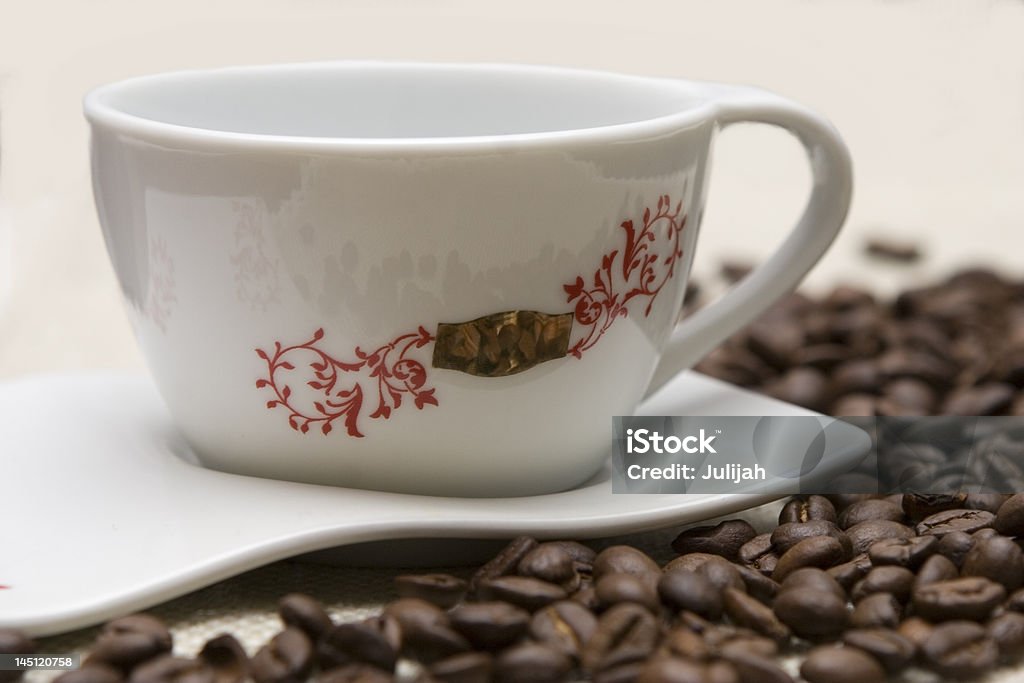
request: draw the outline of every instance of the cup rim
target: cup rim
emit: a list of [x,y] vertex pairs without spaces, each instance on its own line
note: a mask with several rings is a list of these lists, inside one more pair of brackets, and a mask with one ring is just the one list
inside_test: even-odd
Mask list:
[[[288,151],[305,152],[386,153],[489,152],[511,149],[519,150],[556,147],[568,144],[598,144],[647,138],[668,133],[706,120],[711,112],[713,99],[708,92],[709,85],[698,81],[625,74],[610,71],[546,65],[490,62],[437,62],[370,60],[334,60],[180,70],[133,77],[92,88],[83,99],[83,115],[93,127],[102,127],[148,141],[174,147]],[[240,75],[273,71],[339,69],[379,69],[514,72],[570,78],[600,78],[613,81],[651,84],[671,88],[694,98],[695,103],[671,113],[619,123],[533,132],[455,136],[419,137],[336,137],[229,131],[167,122],[123,111],[109,101],[112,96],[136,86],[213,75]]]

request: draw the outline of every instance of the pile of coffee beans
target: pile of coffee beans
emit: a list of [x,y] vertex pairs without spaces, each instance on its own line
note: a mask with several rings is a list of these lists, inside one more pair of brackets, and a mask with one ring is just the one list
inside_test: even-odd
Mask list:
[[798,293],[788,296],[698,364],[698,371],[823,413],[840,416],[1024,415],[1024,284],[985,269],[963,270],[936,284],[904,291],[891,300],[880,300],[864,289],[842,286],[817,298]]
[[[372,683],[395,680],[450,683],[551,683],[581,679],[606,683],[788,683],[797,680],[780,662],[785,654],[800,657],[799,676],[809,683],[878,683],[916,666],[955,680],[972,679],[1024,657],[1024,496],[903,496],[848,495],[795,497],[782,507],[776,527],[762,533],[739,518],[681,532],[671,545],[680,555],[663,566],[633,546],[617,545],[598,552],[578,542],[516,538],[467,580],[446,574],[407,575],[396,578],[396,597],[378,615],[359,621],[337,624],[313,597],[289,594],[278,603],[283,629],[249,657],[235,638],[227,633],[208,641],[194,658],[173,654],[171,634],[162,622],[142,613],[117,619],[103,626],[79,670],[60,675],[58,683],[296,683],[312,679],[326,683]],[[34,646],[17,632],[0,631],[0,651],[29,651]]]

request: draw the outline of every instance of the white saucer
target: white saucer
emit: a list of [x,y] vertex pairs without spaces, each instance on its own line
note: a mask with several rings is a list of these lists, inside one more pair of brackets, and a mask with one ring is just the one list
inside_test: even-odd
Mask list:
[[[484,499],[437,498],[310,485],[225,474],[200,468],[170,422],[166,409],[148,378],[124,373],[36,377],[0,384],[0,448],[4,486],[0,498],[0,602],[0,626],[21,628],[33,635],[47,635],[90,625],[129,611],[143,609],[258,566],[295,555],[362,542],[404,538],[502,538],[524,533],[542,537],[594,538],[694,522],[766,502],[779,495],[614,495],[607,469],[576,490],[528,498]],[[809,415],[808,411],[696,374],[683,374],[641,407],[643,415]]]

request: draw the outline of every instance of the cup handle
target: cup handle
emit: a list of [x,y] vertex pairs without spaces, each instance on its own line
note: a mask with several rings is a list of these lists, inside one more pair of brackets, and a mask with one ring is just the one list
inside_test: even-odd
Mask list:
[[645,395],[650,396],[680,372],[690,367],[735,332],[752,321],[765,309],[795,288],[807,272],[821,257],[835,238],[847,214],[852,194],[852,165],[848,150],[834,127],[821,116],[789,100],[770,92],[746,86],[708,85],[716,123],[722,128],[738,123],[764,123],[780,127],[795,135],[807,151],[813,174],[811,195],[801,217],[786,239],[769,259],[757,267],[712,305],[697,312],[677,326],[663,352]]

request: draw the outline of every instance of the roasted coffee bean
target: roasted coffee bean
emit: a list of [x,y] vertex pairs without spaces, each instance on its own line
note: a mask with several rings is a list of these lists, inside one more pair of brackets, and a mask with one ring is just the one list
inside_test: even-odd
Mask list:
[[764,393],[777,399],[805,407],[819,412],[826,409],[829,396],[829,386],[825,374],[819,370],[809,367],[793,367],[763,387]]
[[903,263],[912,263],[921,259],[921,250],[919,246],[911,242],[899,241],[886,237],[874,237],[867,241],[864,248],[866,254],[872,257]]
[[1002,661],[1009,662],[1019,659],[1024,653],[1024,615],[1011,611],[999,615],[991,619],[986,626],[987,635],[997,644]]
[[783,524],[772,532],[771,541],[776,552],[781,556],[798,543],[809,538],[826,536],[834,538],[840,543],[847,555],[849,555],[851,546],[850,538],[833,523],[823,520],[816,520],[804,523]]
[[535,613],[529,623],[529,634],[535,640],[566,654],[575,660],[578,660],[584,647],[596,630],[597,620],[593,613],[577,603],[570,601],[561,601],[543,608]]
[[499,654],[494,663],[493,673],[496,683],[556,683],[566,680],[572,668],[572,662],[568,656],[550,647],[536,643],[524,643],[507,649]]
[[482,580],[477,589],[477,595],[482,600],[502,600],[513,604],[532,612],[554,602],[566,599],[569,595],[561,586],[530,577],[512,576],[502,576],[492,579]]
[[771,540],[771,533],[764,533],[756,536],[739,548],[737,555],[739,561],[750,566],[758,559],[766,554],[771,553],[773,548]]
[[912,617],[901,622],[897,630],[899,634],[914,644],[919,651],[934,629],[934,624],[919,617]]
[[802,523],[810,521],[820,521],[837,522],[837,514],[834,506],[825,496],[815,495],[797,496],[786,503],[780,512],[778,520],[780,525],[788,523]]
[[[345,623],[336,625],[326,632],[316,646],[316,657],[320,668],[324,670],[352,663],[364,663],[389,671],[394,668],[400,649],[419,654],[421,632],[430,630],[421,626],[415,631],[410,627],[408,633],[400,620],[386,612],[383,616],[369,618],[362,621]],[[289,646],[298,651],[299,644],[284,642],[281,647]],[[256,667],[256,655],[251,666]]]
[[811,639],[834,636],[842,632],[847,622],[846,600],[837,596],[831,592],[812,589],[804,590],[788,590],[779,595],[774,602],[773,609],[775,616],[798,636]]
[[875,593],[864,598],[857,602],[853,612],[850,616],[850,622],[854,627],[862,629],[881,628],[896,628],[900,622],[902,608],[899,601],[889,593]]
[[680,569],[663,574],[657,585],[658,594],[663,602],[670,607],[677,610],[687,610],[709,619],[718,619],[721,615],[723,606],[720,592],[716,590],[713,584],[704,576],[692,571]]
[[463,598],[467,590],[467,581],[447,574],[433,574],[403,575],[396,577],[395,582],[396,591],[399,597],[419,598],[445,609],[451,608]]
[[1004,502],[999,508],[993,526],[1000,533],[1009,536],[1024,536],[1024,493],[1016,493]]
[[851,592],[851,598],[856,602],[870,595],[877,593],[888,593],[902,603],[908,601],[914,582],[915,576],[910,570],[899,566],[888,565],[873,568],[863,579],[855,584]]
[[916,654],[917,649],[913,642],[893,630],[882,628],[872,628],[847,631],[842,637],[842,642],[846,645],[862,650],[876,659],[891,674],[896,674],[912,663]]
[[978,624],[967,621],[951,621],[935,627],[922,646],[922,652],[925,663],[939,674],[958,680],[975,677],[992,668],[998,662],[999,652],[995,642],[987,636],[985,628]]
[[[393,683],[394,679],[392,674],[367,664],[353,663],[331,669],[321,673],[316,679],[316,683]],[[465,683],[476,683],[468,679]]]
[[672,629],[665,635],[658,656],[665,655],[681,657],[693,661],[703,662],[711,659],[713,651],[711,647],[701,635],[684,626],[680,626]]
[[634,602],[643,606],[657,614],[660,610],[660,604],[656,588],[649,581],[630,574],[619,573],[603,575],[595,584],[595,592],[599,608],[602,610],[621,602]]
[[[249,672],[256,683],[304,683],[313,668],[313,645],[305,633],[295,627],[287,627],[256,652],[250,662]],[[394,653],[392,649],[391,667],[394,665]]]
[[179,657],[164,654],[151,659],[140,664],[133,669],[129,678],[129,683],[214,683],[214,674],[211,668],[202,660]]
[[793,546],[782,555],[771,578],[781,583],[792,572],[803,567],[829,568],[843,561],[849,556],[838,540],[830,536],[818,536],[803,540]]
[[716,556],[714,559],[704,563],[696,568],[695,573],[703,576],[708,579],[715,588],[720,591],[730,588],[746,590],[746,585],[735,565]]
[[207,641],[198,654],[198,658],[205,662],[213,672],[215,683],[241,683],[248,677],[249,659],[243,647],[234,636],[225,633]]
[[914,581],[912,590],[916,590],[921,587],[934,583],[951,580],[957,578],[959,574],[957,569],[953,562],[943,555],[934,555],[926,560],[919,569]]
[[292,593],[282,597],[278,604],[278,613],[283,623],[287,626],[292,626],[301,630],[314,642],[320,638],[333,624],[332,620],[320,603],[310,596],[299,593]]
[[634,660],[611,666],[593,673],[591,679],[592,683],[634,683],[639,675],[645,664],[645,660]]
[[897,522],[902,522],[904,518],[903,510],[889,501],[882,499],[869,499],[852,504],[843,510],[838,517],[838,526],[845,530],[863,522],[883,520]]
[[954,509],[934,514],[921,521],[917,526],[917,534],[922,535],[932,535],[941,536],[954,531],[962,531],[966,533],[971,533],[993,526],[995,517],[992,513],[982,510]]
[[517,569],[519,575],[536,578],[547,582],[569,587],[573,579],[579,580],[572,557],[564,547],[556,543],[542,543],[526,554],[520,562]]
[[470,595],[475,595],[481,582],[514,573],[519,563],[525,555],[537,545],[537,541],[531,537],[521,536],[511,541],[493,558],[477,570],[470,579],[468,585],[468,591]]
[[970,509],[984,510],[994,514],[997,513],[1002,504],[1010,497],[1006,494],[998,493],[980,493],[976,494],[968,494],[963,507]]
[[801,676],[809,683],[886,683],[887,675],[882,665],[873,657],[867,653],[854,647],[843,647],[835,645],[823,645],[810,651],[800,668]]
[[427,670],[432,680],[444,683],[491,683],[494,664],[493,658],[490,654],[482,652],[466,652],[443,659],[433,663]]
[[723,592],[723,603],[725,612],[735,624],[751,629],[761,634],[778,641],[785,641],[790,636],[790,629],[777,618],[771,609],[754,598],[739,590],[730,587]]
[[172,637],[166,626],[157,618],[144,614],[135,614],[112,620],[104,626],[97,637],[92,651],[86,660],[86,664],[97,663],[107,664],[126,672],[142,662],[171,651]]
[[846,593],[839,583],[825,571],[818,568],[807,567],[794,570],[779,587],[779,594],[793,589],[822,591],[830,593],[845,601]]
[[930,621],[943,621],[957,619],[985,620],[1006,596],[1005,590],[1001,585],[981,577],[967,577],[929,584],[913,590],[913,607],[918,615]]
[[693,552],[675,558],[666,564],[663,569],[663,573],[667,573],[678,570],[695,571],[704,564],[710,561],[724,561],[722,557],[708,553]]
[[755,635],[747,635],[740,633],[726,639],[714,645],[714,649],[721,656],[726,656],[735,653],[749,653],[768,658],[772,658],[778,655],[779,647],[775,640]]
[[[915,494],[907,493],[902,497],[902,508],[907,517],[914,522],[919,522],[932,515],[952,509],[960,509],[965,507],[966,499],[966,494]],[[940,462],[945,460],[944,454],[939,453]]]
[[741,683],[794,683],[793,678],[782,669],[773,659],[748,652],[735,651],[722,654],[722,658],[734,667],[740,677]]
[[729,664],[722,662],[711,664],[703,664],[675,657],[665,656],[653,658],[647,661],[641,669],[636,679],[636,683],[740,683],[739,677],[735,669]]
[[1009,593],[1024,585],[1024,553],[1019,546],[1010,539],[1002,536],[996,536],[976,542],[965,558],[961,571],[962,576],[981,576],[1001,584]]
[[826,573],[831,577],[845,590],[851,590],[856,583],[865,576],[872,569],[872,564],[867,554],[863,553],[848,562],[836,566],[828,569]]
[[[380,619],[392,620],[398,624],[401,635],[401,649],[403,653],[426,662],[430,662],[468,650],[470,646],[466,639],[451,627],[451,616],[433,604],[417,598],[401,598],[386,606]],[[388,623],[376,624],[368,623],[368,625],[380,627],[389,642],[393,639]],[[330,641],[330,634],[321,644],[321,648]]]
[[843,396],[834,402],[828,412],[833,415],[843,417],[874,417],[877,413],[877,409],[878,399],[868,394],[858,393],[852,393]]
[[915,570],[929,557],[937,551],[939,540],[933,536],[925,536],[903,539],[892,538],[881,540],[871,545],[867,552],[872,563],[876,566],[887,565],[896,565],[910,569]]
[[883,539],[896,538],[908,539],[914,536],[914,530],[900,523],[889,520],[867,520],[854,525],[844,531],[851,542],[853,554],[865,553],[875,543]]
[[465,638],[476,648],[487,650],[497,650],[505,647],[520,639],[525,634],[530,623],[530,615],[527,611],[506,602],[492,601],[494,602],[463,603],[451,610],[448,615],[452,629]]
[[739,559],[739,549],[745,544],[758,535],[755,529],[747,522],[743,520],[726,520],[714,526],[695,527],[681,532],[672,543],[672,548],[680,554],[686,554],[692,552],[703,552],[721,556],[730,561],[735,561]]
[[[33,654],[35,651],[35,643],[19,630],[14,629],[0,628],[0,654]],[[20,679],[24,672],[20,670],[0,670],[0,683],[8,683]]]
[[612,607],[600,616],[595,631],[584,647],[581,658],[584,669],[592,672],[616,666],[625,662],[646,658],[656,648],[660,635],[658,620],[646,609],[633,603],[621,603]]
[[958,388],[948,395],[942,407],[942,413],[948,415],[973,416],[1003,414],[1012,402],[1016,395],[1016,391],[1013,386],[999,382],[990,382],[978,386]]
[[[53,683],[121,683],[124,679],[123,674],[119,670],[105,664],[95,663],[65,672],[53,679]],[[0,675],[0,680],[14,680],[4,678]]]
[[969,534],[961,531],[955,531],[944,535],[940,539],[937,548],[938,553],[946,557],[958,568],[962,565],[964,559],[969,551],[973,546],[974,540]]
[[593,585],[588,585],[584,588],[582,588],[571,595],[570,599],[582,605],[592,611],[596,611],[599,605]]
[[758,599],[767,602],[771,600],[777,593],[779,589],[779,584],[770,578],[751,568],[741,565],[734,565],[743,582],[748,593]]
[[597,553],[591,548],[577,541],[571,541],[563,540],[561,541],[553,541],[552,543],[559,546],[570,555],[574,563],[574,567],[578,573],[589,575],[593,574],[593,568]]
[[1006,600],[1004,604],[1006,609],[1018,612],[1024,612],[1024,589],[1019,589],[1013,592]]
[[661,573],[661,569],[655,561],[646,554],[632,547],[620,545],[607,548],[596,555],[593,566],[593,574],[595,581],[605,574],[618,573],[632,574],[656,583]]

